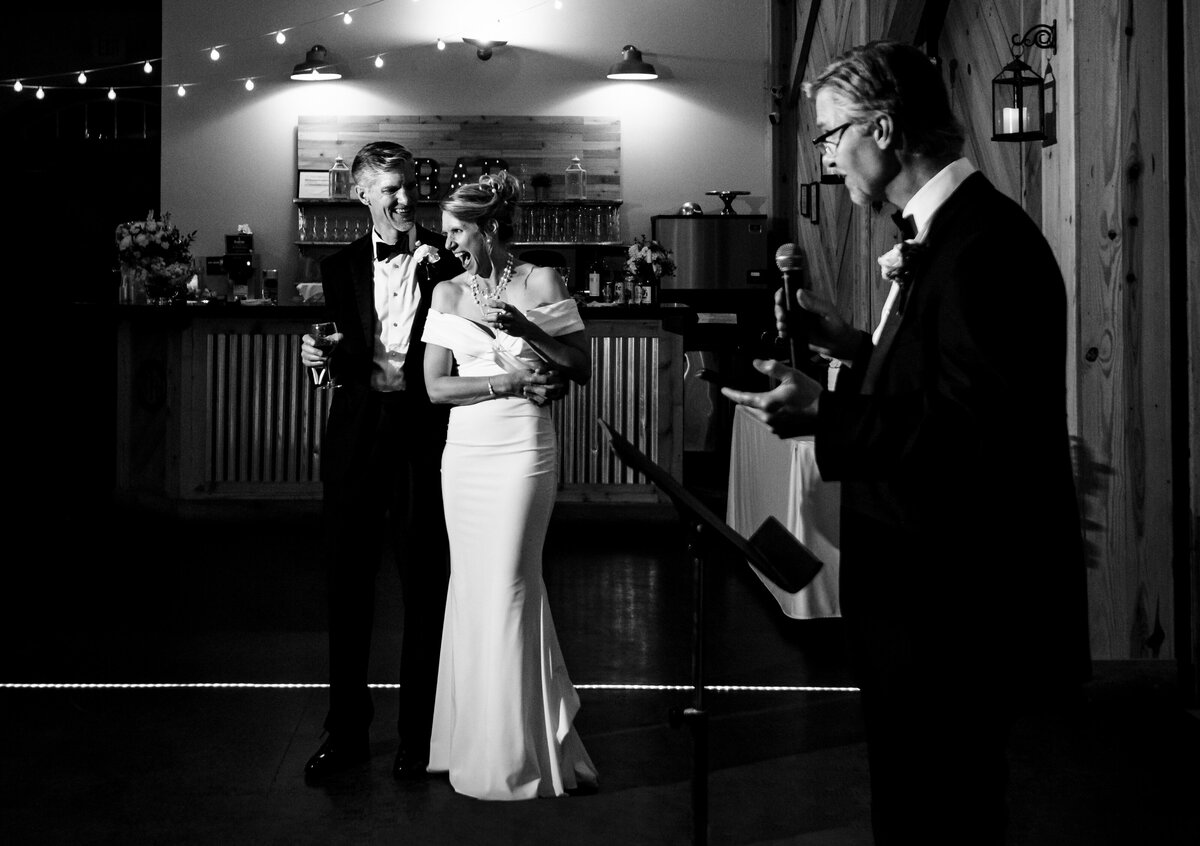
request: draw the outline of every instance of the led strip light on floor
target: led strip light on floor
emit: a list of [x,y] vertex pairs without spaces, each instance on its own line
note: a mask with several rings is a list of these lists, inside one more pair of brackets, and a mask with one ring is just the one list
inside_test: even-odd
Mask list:
[[[232,682],[152,683],[30,683],[9,682],[0,684],[2,689],[239,689],[307,689],[328,688],[327,683],[242,683]],[[858,692],[860,688],[845,686],[742,685],[705,685],[704,690],[716,692]],[[581,690],[662,691],[690,691],[694,689],[693,685],[627,684],[576,684],[575,689]],[[393,689],[400,688],[399,684],[368,684],[368,688]]]

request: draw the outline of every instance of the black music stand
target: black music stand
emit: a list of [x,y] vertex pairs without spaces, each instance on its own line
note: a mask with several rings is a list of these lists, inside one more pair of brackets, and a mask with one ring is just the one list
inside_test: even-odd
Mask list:
[[672,708],[668,718],[672,727],[689,726],[693,740],[692,801],[693,813],[693,843],[702,846],[708,842],[708,775],[707,714],[704,708],[704,603],[703,601],[705,556],[745,561],[787,592],[796,592],[811,582],[822,566],[821,562],[775,518],[769,517],[748,541],[732,529],[663,468],[651,460],[619,434],[602,418],[598,418],[616,455],[624,464],[649,478],[672,502],[679,515],[689,527],[688,546],[693,561],[693,701],[690,708]]

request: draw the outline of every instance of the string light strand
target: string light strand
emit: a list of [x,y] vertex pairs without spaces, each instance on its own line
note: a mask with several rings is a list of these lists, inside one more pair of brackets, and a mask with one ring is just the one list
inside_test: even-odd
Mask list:
[[[0,88],[7,86],[18,93],[35,85],[37,99],[44,99],[45,93],[57,90],[89,88],[103,95],[107,92],[140,89],[174,89],[183,97],[182,89],[194,87],[199,83],[163,82],[159,84],[121,85],[103,84],[88,80],[89,76],[139,66],[147,74],[153,73],[156,66],[162,66],[164,56],[149,58],[140,58],[133,61],[84,69],[34,75],[20,75],[0,79]],[[209,45],[197,49],[217,64],[223,56],[223,52],[267,37],[281,45],[288,41],[286,33],[330,20],[339,18],[350,24],[354,14],[387,1],[383,0],[369,0],[363,4],[349,8],[343,8],[328,14],[297,23],[275,27],[264,33]],[[564,7],[563,0],[539,0],[496,20],[512,19],[551,4],[556,11]],[[383,66],[383,58],[399,50],[382,51],[378,50],[348,61],[370,60],[377,69]],[[250,79],[263,79],[264,74],[256,74],[250,77],[244,74],[225,81],[244,85]],[[75,85],[38,83],[39,80],[51,80],[62,77],[75,78]],[[445,37],[438,37],[435,42],[438,51],[445,51]]]

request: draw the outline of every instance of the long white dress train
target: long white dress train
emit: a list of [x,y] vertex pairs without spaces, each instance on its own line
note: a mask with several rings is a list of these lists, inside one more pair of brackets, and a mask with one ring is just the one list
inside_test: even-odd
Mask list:
[[[579,786],[597,784],[597,772],[572,724],[580,703],[564,665],[542,579],[542,549],[557,489],[557,447],[549,406],[540,407],[522,398],[504,397],[452,408],[442,467],[443,496],[451,556],[451,576],[446,608],[430,750],[430,772],[447,772],[455,791],[481,799],[512,800],[561,795]],[[505,372],[499,360],[516,358],[530,367],[539,362],[536,352],[524,341],[462,317],[429,310],[423,340],[452,350],[461,376],[495,376]],[[526,317],[554,336],[584,329],[573,299],[528,311]]]

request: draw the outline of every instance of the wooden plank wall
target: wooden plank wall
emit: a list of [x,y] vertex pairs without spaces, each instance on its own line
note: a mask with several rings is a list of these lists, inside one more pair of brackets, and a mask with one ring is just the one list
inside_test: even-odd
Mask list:
[[1076,173],[1078,126],[1076,115],[1076,90],[1078,78],[1075,65],[1073,0],[1046,0],[1043,20],[1058,21],[1061,34],[1057,53],[1051,60],[1056,83],[1055,144],[1041,148],[1042,167],[1041,216],[1043,232],[1056,256],[1066,285],[1068,316],[1067,377],[1067,402],[1068,428],[1078,441],[1079,424],[1078,373],[1080,363],[1078,314],[1077,219],[1076,215],[1077,197]]
[[[1067,419],[1072,434],[1087,552],[1092,655],[1098,659],[1173,658],[1171,384],[1167,205],[1165,11],[1161,4],[1078,4],[1070,0],[964,0],[949,4],[937,48],[953,103],[967,130],[966,153],[1002,191],[1017,200],[1042,227],[1060,259],[1070,305]],[[841,185],[820,186],[820,223],[814,226],[796,213],[795,240],[805,249],[812,286],[831,296],[856,324],[867,329],[876,323],[886,290],[875,271],[874,258],[890,246],[897,234],[882,212],[852,207]],[[1059,93],[1057,144],[991,142],[991,80],[1011,58],[1011,35],[1057,20],[1059,52],[1030,47],[1023,59],[1040,73],[1053,66]],[[822,5],[807,67],[796,75],[809,79],[844,48],[875,38],[903,34],[921,5],[910,0],[852,0]],[[814,134],[811,102],[799,98],[799,163],[794,188],[819,178],[819,163],[809,140]],[[794,32],[803,33],[811,1],[795,3]],[[1014,342],[1014,352],[1036,365],[1038,352]],[[1020,302],[1019,269],[1014,272],[1014,296]]]
[[[787,240],[797,243],[802,249],[807,263],[806,276],[812,288],[830,299],[858,326],[875,325],[888,290],[875,271],[874,262],[865,259],[890,249],[892,240],[873,253],[873,244],[882,244],[896,232],[890,220],[878,212],[854,206],[841,184],[818,184],[814,190],[819,194],[817,223],[794,214],[795,230]],[[842,51],[867,39],[867,0],[819,3],[818,20],[810,49],[807,71],[799,74],[800,79],[810,79]],[[818,182],[821,175],[820,157],[810,140],[820,133],[816,126],[812,102],[801,95],[796,103],[798,131],[798,165],[793,188],[798,196],[803,185]],[[795,4],[795,32],[803,34],[813,3],[801,1]]]
[[[1008,41],[1014,32],[1025,32],[1021,0],[980,0],[980,2],[950,3],[938,50],[943,59],[953,108],[964,124],[966,132],[965,153],[998,189],[1024,205],[1029,212],[1032,205],[1025,202],[1025,187],[1028,183],[1022,164],[1026,156],[1032,154],[1036,159],[1040,143],[1000,143],[992,141],[992,80],[1012,58]],[[1046,61],[1039,50],[1031,50],[1025,57],[1025,62],[1040,73]],[[1040,200],[1030,215],[1040,220]]]
[[1174,625],[1172,579],[1170,389],[1167,210],[1165,10],[1161,4],[1110,4],[1075,18],[1079,127],[1077,154],[1080,351],[1079,378],[1079,439],[1085,461],[1087,536],[1093,555],[1089,576],[1092,641],[1096,654],[1120,658],[1171,657]]
[[[377,141],[395,141],[409,148],[418,157],[435,158],[439,164],[439,182],[446,187],[458,158],[500,157],[506,160],[510,170],[525,181],[539,173],[550,175],[550,200],[564,200],[564,170],[577,155],[587,172],[588,199],[621,200],[620,179],[621,128],[619,118],[584,116],[399,116],[375,115],[353,116],[299,116],[297,130],[297,170],[327,170],[339,153],[349,165],[357,151],[366,143]],[[471,175],[479,175],[476,166]]]
[[[1190,524],[1186,529],[1189,539],[1185,565],[1190,572],[1189,596],[1191,629],[1188,638],[1191,657],[1191,702],[1200,701],[1200,571],[1200,425],[1194,425],[1200,418],[1200,291],[1196,280],[1200,280],[1200,208],[1193,202],[1187,202],[1186,238],[1187,242],[1186,275],[1188,280],[1186,324],[1188,328],[1190,364],[1187,380],[1189,387],[1190,450],[1189,471],[1191,483],[1188,510]],[[1200,197],[1200,9],[1193,3],[1183,5],[1182,64],[1185,70],[1184,95],[1187,110],[1184,141],[1187,162],[1185,196],[1190,199]]]

